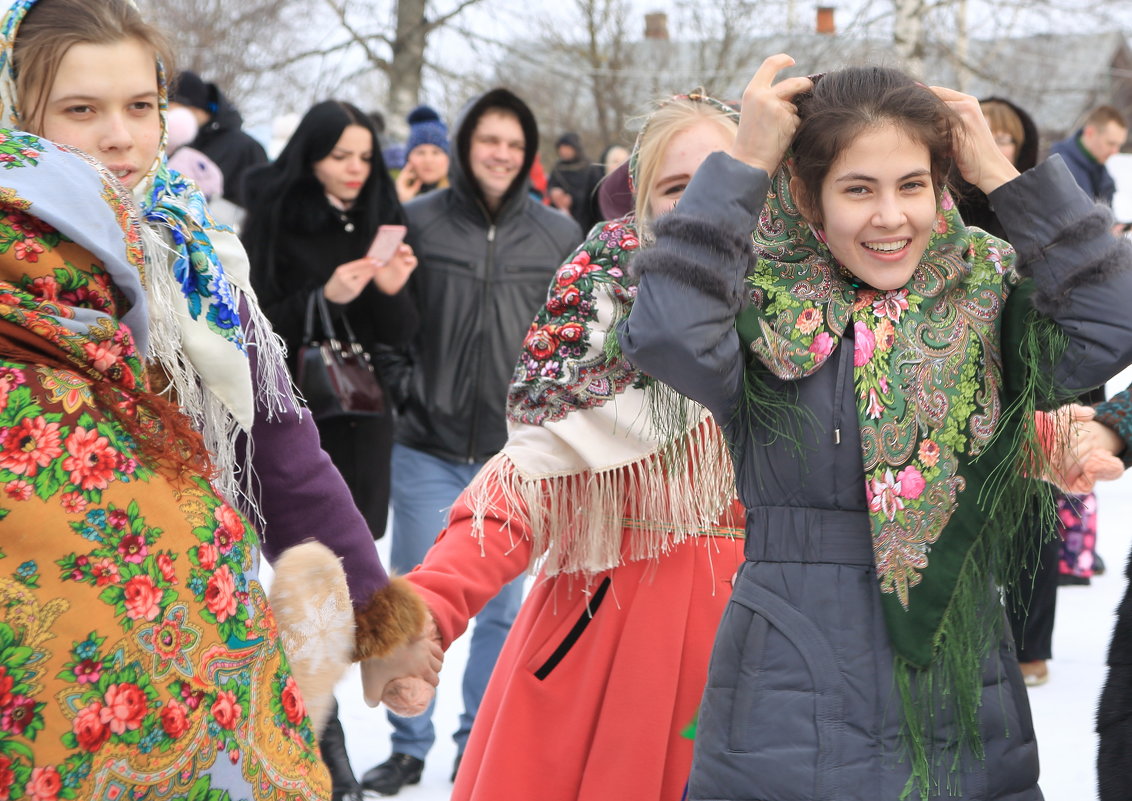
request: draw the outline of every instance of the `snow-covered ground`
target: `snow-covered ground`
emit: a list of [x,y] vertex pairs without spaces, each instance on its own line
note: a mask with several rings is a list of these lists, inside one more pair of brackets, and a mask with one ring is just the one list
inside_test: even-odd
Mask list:
[[[1127,584],[1123,573],[1132,543],[1132,470],[1121,479],[1098,489],[1098,549],[1109,569],[1087,587],[1074,586],[1060,587],[1050,682],[1030,692],[1042,763],[1041,785],[1048,801],[1089,801],[1096,798],[1095,779],[1096,736],[1093,729],[1096,705],[1105,674],[1105,659],[1116,608]],[[468,638],[466,634],[448,651],[434,720],[438,740],[429,756],[421,784],[403,789],[398,798],[407,801],[441,801],[449,798],[451,786],[449,778],[456,750],[450,735],[455,730],[461,708],[460,683]],[[358,776],[389,755],[389,729],[383,709],[369,709],[363,700],[356,668],[342,681],[338,693],[349,753]],[[1110,383],[1110,391],[1121,389],[1132,379],[1130,371]],[[388,558],[388,537],[378,545],[383,559]]]

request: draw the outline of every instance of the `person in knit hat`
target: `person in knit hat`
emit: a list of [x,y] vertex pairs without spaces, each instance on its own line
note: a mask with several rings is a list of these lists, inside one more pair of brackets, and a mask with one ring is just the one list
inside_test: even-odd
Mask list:
[[448,132],[446,124],[442,121],[437,111],[428,105],[420,105],[409,113],[407,119],[410,129],[409,136],[405,146],[405,164],[396,178],[396,187],[400,201],[404,203],[431,190],[448,186],[449,153]]

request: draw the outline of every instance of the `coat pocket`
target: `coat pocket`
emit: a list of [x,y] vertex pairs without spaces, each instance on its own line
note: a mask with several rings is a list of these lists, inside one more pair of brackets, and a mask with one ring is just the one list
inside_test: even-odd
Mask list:
[[602,605],[611,582],[610,576],[605,576],[579,615],[572,622],[568,619],[555,632],[528,663],[536,678],[541,681],[546,679],[563,660],[580,639]]
[[767,589],[739,580],[717,636],[700,718],[693,775],[693,797],[729,797],[712,795],[726,788],[707,788],[717,776],[750,775],[761,797],[798,801],[818,801],[837,798],[836,773],[840,760],[840,732],[845,713],[846,689],[832,647],[824,635],[801,611]]

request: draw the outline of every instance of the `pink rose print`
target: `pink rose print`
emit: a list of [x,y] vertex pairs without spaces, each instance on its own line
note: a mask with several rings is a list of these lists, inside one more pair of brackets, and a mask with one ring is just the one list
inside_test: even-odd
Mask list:
[[210,577],[205,592],[205,603],[208,610],[214,614],[218,622],[223,622],[236,613],[237,602],[234,577],[228,565],[224,565]]
[[31,801],[56,801],[62,788],[62,779],[56,767],[52,766],[44,766],[33,769],[29,780],[25,788],[26,797]]
[[219,550],[214,543],[204,543],[197,547],[197,555],[200,566],[202,569],[210,571],[214,568],[219,557]]
[[31,418],[24,418],[7,430],[0,445],[0,468],[5,468],[17,474],[32,477],[63,453],[60,443],[59,423],[48,423],[43,416]]
[[70,481],[82,489],[87,490],[94,488],[104,489],[109,485],[117,460],[117,454],[111,446],[107,437],[99,435],[97,430],[77,427],[66,440],[65,445],[69,456],[63,460],[62,468],[70,472]]
[[222,728],[230,730],[236,726],[242,714],[242,707],[237,703],[234,693],[225,690],[218,692],[217,697],[210,710],[217,722]]
[[79,747],[88,752],[94,753],[110,738],[111,730],[101,718],[103,707],[100,702],[94,701],[80,711],[73,722],[72,730],[76,737]]
[[829,356],[833,349],[834,343],[832,336],[827,332],[823,331],[816,336],[808,350],[815,355],[821,360]]
[[926,485],[923,476],[915,466],[909,465],[903,470],[897,476],[900,487],[900,496],[910,500],[914,500],[920,497]]
[[873,333],[863,322],[857,321],[854,325],[854,366],[859,367],[869,363],[873,356],[876,343]]
[[128,580],[123,589],[124,599],[127,617],[133,620],[154,621],[160,613],[159,602],[162,596],[162,591],[155,586],[151,578],[146,575],[138,575]]
[[288,677],[281,694],[282,707],[289,722],[297,726],[306,714],[305,705],[301,696],[298,686],[293,677]]
[[147,710],[147,700],[145,694],[137,685],[129,683],[112,684],[107,688],[104,699],[106,704],[100,711],[100,720],[109,725],[110,732],[120,735],[139,728]]
[[163,729],[170,738],[175,739],[181,736],[188,728],[187,707],[171,699],[163,708],[160,716]]

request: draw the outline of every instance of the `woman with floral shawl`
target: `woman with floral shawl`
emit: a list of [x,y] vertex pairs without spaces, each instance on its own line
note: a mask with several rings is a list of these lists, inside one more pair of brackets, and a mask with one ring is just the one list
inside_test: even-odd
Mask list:
[[[711,639],[741,553],[741,523],[728,456],[718,428],[702,408],[685,403],[629,366],[612,348],[611,329],[631,306],[634,293],[626,268],[640,245],[641,218],[650,220],[673,205],[688,178],[709,151],[729,147],[735,133],[734,112],[707,97],[678,97],[660,107],[643,127],[633,158],[638,214],[598,225],[556,276],[525,341],[508,398],[509,440],[455,503],[446,530],[409,579],[427,602],[446,648],[498,589],[527,569],[540,571],[497,661],[457,774],[452,798],[461,801],[538,798],[547,801],[678,801],[686,782],[693,747],[684,730],[693,722],[704,682]],[[652,416],[682,408],[680,439],[665,452]]]
[[330,784],[256,571],[259,555],[252,526],[208,482],[214,472],[202,439],[178,408],[149,390],[140,357],[148,330],[141,228],[133,204],[121,185],[91,159],[28,134],[2,129],[0,143],[0,387],[0,520],[0,575],[0,792],[5,798],[78,799],[123,797],[245,799],[324,798]]
[[[724,424],[734,458],[738,491],[747,509],[746,556],[717,636],[701,711],[689,798],[845,801],[941,797],[986,801],[1040,801],[1037,754],[1029,708],[997,587],[1008,582],[1027,549],[1015,534],[1039,474],[1033,412],[1106,380],[1132,359],[1132,320],[1110,313],[1132,300],[1132,248],[1110,235],[1110,215],[1083,194],[1058,158],[1020,174],[998,150],[975,99],[880,67],[847,68],[812,79],[774,77],[794,61],[780,54],[767,59],[745,90],[740,132],[732,153],[711,155],[688,186],[677,212],[657,224],[656,245],[636,257],[640,290],[619,339],[630,362],[702,403]],[[952,156],[965,177],[987,194],[1016,249],[960,221],[943,183]],[[757,219],[754,254],[749,232]]]
[[167,59],[165,38],[142,19],[130,0],[15,0],[0,24],[0,107],[7,123],[81,149],[106,165],[130,189],[141,212],[147,271],[148,329],[134,332],[149,345],[139,350],[156,388],[179,405],[202,436],[216,470],[215,485],[229,504],[241,510],[262,529],[264,553],[272,561],[285,549],[312,537],[325,543],[343,562],[357,624],[357,658],[384,656],[416,637],[424,618],[423,606],[406,583],[388,578],[378,558],[367,527],[340,476],[318,444],[317,428],[293,395],[280,344],[263,315],[249,281],[247,256],[232,230],[214,223],[204,198],[195,185],[168,169],[164,151],[164,117],[167,89],[162,57]]

